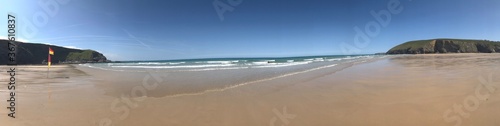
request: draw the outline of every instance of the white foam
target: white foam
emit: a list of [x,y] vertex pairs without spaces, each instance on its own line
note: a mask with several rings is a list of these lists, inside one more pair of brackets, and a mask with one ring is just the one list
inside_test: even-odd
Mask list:
[[229,64],[233,62],[231,61],[206,61],[206,63],[213,64]]
[[311,63],[311,61],[304,61],[306,62],[301,62],[285,63],[271,63],[268,65],[258,66],[253,67],[255,68],[262,68],[277,67],[285,67],[290,66],[301,65]]
[[322,58],[316,58],[312,61],[321,62],[319,61],[324,61],[324,59]]
[[258,61],[256,62],[252,62],[252,64],[259,65],[263,65],[268,64],[268,61]]
[[185,62],[171,62],[168,64],[173,65],[183,64],[187,62]]
[[220,70],[229,70],[242,69],[246,69],[250,67],[228,67],[226,68],[211,68],[197,69],[182,70],[178,70],[181,71],[205,71]]
[[[244,69],[251,68],[268,68],[285,67],[299,65],[307,64],[315,62],[332,61],[342,61],[346,60],[346,62],[363,60],[367,60],[373,58],[378,58],[378,56],[364,55],[359,56],[354,56],[323,58],[314,58],[294,60],[286,60],[286,62],[276,62],[276,60],[268,60],[252,61],[248,62],[247,60],[231,60],[209,61],[187,61],[183,62],[179,61],[173,62],[152,62],[118,63],[96,64],[83,64],[83,66],[105,70],[121,71],[123,70],[118,68],[139,68],[162,69],[174,69],[173,71],[199,71],[222,70]],[[128,69],[122,69],[126,71],[131,71]],[[179,68],[175,69],[174,68]]]
[[126,68],[197,68],[214,67],[222,67],[233,66],[236,64],[214,64],[212,65],[191,65],[175,66],[112,66],[110,67]]
[[162,62],[140,62],[136,64],[143,65],[166,65],[170,63]]
[[88,64],[80,64],[78,65],[82,66],[95,69],[105,70],[112,71],[116,71],[123,72],[124,70],[109,69],[104,68],[100,67],[92,66]]
[[327,59],[327,61],[338,61],[343,60],[339,58],[335,58],[333,59]]

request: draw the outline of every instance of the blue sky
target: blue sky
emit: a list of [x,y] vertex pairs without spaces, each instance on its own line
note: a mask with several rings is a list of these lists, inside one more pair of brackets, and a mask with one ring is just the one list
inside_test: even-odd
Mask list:
[[[0,0],[0,11],[3,16],[12,13],[16,15],[18,27],[17,31],[18,37],[21,41],[37,43],[47,43],[74,48],[91,49],[101,52],[111,60],[151,60],[226,57],[268,57],[318,55],[342,55],[354,53],[366,54],[386,51],[392,47],[406,41],[423,39],[444,38],[458,38],[500,40],[500,1],[496,0],[318,0],[241,0],[241,3],[232,5],[226,0],[34,0]],[[353,28],[358,27],[364,31],[365,26],[371,22],[377,22],[376,18],[369,13],[373,12],[388,11],[388,3],[398,1],[402,10],[397,14],[391,14],[391,20],[385,27],[381,26],[377,35],[367,37],[371,41],[367,44],[356,44],[355,39],[358,33]],[[222,21],[213,5],[214,1],[218,1],[234,9],[223,13]],[[0,37],[5,38],[7,29],[6,25],[0,25]],[[34,28],[37,32],[26,30],[28,25]],[[7,19],[2,18],[0,24],[6,24]],[[342,50],[346,48],[357,50],[353,52]],[[48,12],[45,5],[51,5]]]

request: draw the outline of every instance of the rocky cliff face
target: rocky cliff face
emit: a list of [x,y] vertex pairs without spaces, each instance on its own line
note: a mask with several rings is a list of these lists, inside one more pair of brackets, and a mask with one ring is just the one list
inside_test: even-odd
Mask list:
[[437,53],[495,53],[500,52],[500,42],[497,42],[485,40],[476,40],[454,39],[436,39],[432,40],[425,40],[413,41],[407,42],[392,48],[386,54],[416,54]]
[[[49,46],[54,50],[55,54],[51,56],[52,64],[67,63],[76,63],[99,62],[107,62],[107,58],[102,54],[98,52],[91,50],[83,50],[66,48],[58,46],[48,45],[43,44],[33,43],[13,42],[17,45],[17,53],[16,57],[17,61],[17,64],[21,65],[28,64],[46,64],[48,55],[48,50]],[[5,40],[0,40],[0,65],[6,65],[8,62],[8,57],[7,53],[9,53],[8,46],[9,41]]]

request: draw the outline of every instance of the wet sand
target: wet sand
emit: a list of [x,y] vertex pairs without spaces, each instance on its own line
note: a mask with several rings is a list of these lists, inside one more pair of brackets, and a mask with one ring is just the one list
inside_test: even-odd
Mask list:
[[[321,69],[306,71],[292,75],[255,81],[230,88],[214,88],[209,91],[203,91],[208,85],[198,86],[193,83],[203,83],[203,77],[184,81],[169,81],[168,76],[181,76],[174,73],[165,73],[160,71],[128,73],[87,68],[76,66],[56,66],[51,69],[50,78],[46,79],[46,66],[18,66],[16,105],[16,119],[7,116],[8,109],[0,109],[0,124],[20,126],[83,126],[96,125],[135,126],[139,125],[156,126],[189,126],[193,125],[206,126],[233,126],[237,125],[250,126],[262,125],[269,126],[299,126],[354,125],[388,126],[405,125],[415,126],[428,125],[454,125],[461,119],[460,125],[500,125],[500,120],[495,119],[500,115],[500,95],[496,88],[500,83],[498,77],[500,73],[500,54],[432,54],[420,55],[393,56],[374,61],[339,67],[326,67]],[[0,77],[0,98],[3,102],[7,99],[7,68],[3,65]],[[0,108],[6,108],[8,103],[0,102]],[[454,110],[454,105],[459,107],[463,112]]]

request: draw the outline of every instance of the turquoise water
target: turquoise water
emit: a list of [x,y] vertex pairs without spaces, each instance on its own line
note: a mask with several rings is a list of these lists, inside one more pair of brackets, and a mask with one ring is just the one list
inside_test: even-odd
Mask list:
[[338,62],[347,61],[355,59],[367,59],[372,58],[378,55],[331,55],[329,56],[314,56],[292,57],[263,58],[216,58],[196,59],[174,60],[141,61],[124,61],[112,63],[104,63],[86,64],[86,66],[107,69],[160,69],[183,70],[196,70],[200,71],[207,70],[222,70],[237,69],[260,68],[277,68],[284,67],[297,66],[315,63],[324,62]]

